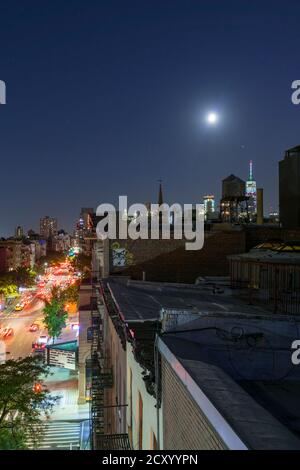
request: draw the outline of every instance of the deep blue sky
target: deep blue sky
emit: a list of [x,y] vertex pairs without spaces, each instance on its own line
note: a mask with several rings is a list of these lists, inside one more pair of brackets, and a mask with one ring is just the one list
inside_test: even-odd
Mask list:
[[[201,202],[203,194],[214,193],[219,199],[222,178],[234,173],[245,179],[247,175],[249,158],[254,160],[254,172],[259,186],[265,187],[265,209],[277,208],[278,188],[277,166],[285,149],[300,143],[300,107],[291,104],[291,81],[300,78],[299,47],[300,1],[162,0],[68,0],[20,1],[0,0],[0,78],[7,84],[7,104],[0,107],[0,152],[1,159],[0,236],[10,235],[16,225],[37,229],[40,216],[47,215],[58,217],[59,226],[70,230],[82,206],[96,206],[102,202],[114,202],[119,194],[127,194],[132,202],[157,201],[157,178],[163,178],[164,198],[169,202]],[[210,108],[219,111],[222,118],[218,127],[208,128],[203,122],[203,116]]]

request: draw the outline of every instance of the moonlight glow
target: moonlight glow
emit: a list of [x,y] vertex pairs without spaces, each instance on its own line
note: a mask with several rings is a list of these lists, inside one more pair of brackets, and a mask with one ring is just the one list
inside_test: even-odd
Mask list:
[[215,125],[218,121],[218,117],[217,113],[213,112],[209,112],[206,117],[206,120],[209,125]]

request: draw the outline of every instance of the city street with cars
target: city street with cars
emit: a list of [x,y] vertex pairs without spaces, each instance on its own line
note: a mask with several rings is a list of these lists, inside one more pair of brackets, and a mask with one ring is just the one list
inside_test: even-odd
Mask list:
[[[34,354],[34,349],[33,344],[37,342],[41,336],[46,337],[48,343],[52,342],[43,323],[43,311],[46,301],[49,301],[51,297],[51,288],[56,287],[64,289],[78,280],[78,274],[76,274],[68,263],[60,263],[59,265],[45,269],[45,274],[38,277],[35,288],[23,291],[18,299],[14,300],[7,308],[1,311],[0,316],[0,340],[4,342],[6,353],[6,359],[16,359]],[[54,341],[56,342],[62,342],[75,340],[78,334],[78,314],[68,314],[66,326],[63,330],[61,336]]]

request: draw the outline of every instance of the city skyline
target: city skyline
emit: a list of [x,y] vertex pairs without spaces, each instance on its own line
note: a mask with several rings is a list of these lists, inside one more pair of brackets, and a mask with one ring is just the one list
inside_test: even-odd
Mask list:
[[[0,59],[1,80],[5,81],[7,94],[5,106],[0,106],[0,132],[2,155],[2,193],[11,196],[0,200],[1,236],[9,236],[17,224],[35,228],[37,218],[46,213],[54,214],[70,232],[80,205],[95,206],[105,201],[114,203],[119,194],[127,194],[132,201],[147,201],[156,196],[155,183],[158,177],[163,178],[167,201],[197,202],[200,194],[214,193],[219,200],[221,180],[231,173],[245,177],[247,162],[252,159],[255,163],[258,186],[264,187],[265,207],[278,209],[278,163],[287,149],[299,144],[298,135],[299,107],[291,103],[291,84],[297,77],[298,69],[294,59],[294,46],[297,42],[296,20],[300,5],[293,1],[293,8],[287,9],[279,1],[271,10],[266,3],[254,1],[250,3],[210,1],[184,3],[180,1],[143,3],[112,1],[108,4],[74,1],[71,6],[58,2],[44,5],[32,0],[26,5],[2,1],[0,12],[4,22],[0,32],[2,48]],[[204,120],[208,113],[218,115],[217,121],[210,125]]]
[[[267,450],[278,465],[278,450],[300,450],[300,142],[299,132],[300,82],[297,54],[300,11],[300,1],[264,0],[27,0],[1,0],[0,5],[0,169],[0,455],[5,463],[19,458],[41,462],[40,451],[47,450],[47,458],[57,463],[65,459],[82,464],[135,466],[145,465],[212,463],[218,451],[246,450],[229,456],[257,460],[251,451]],[[295,454],[284,452],[285,463]]]
[[[37,233],[40,233],[40,224],[41,218],[45,217],[46,218],[50,216],[44,216],[37,220],[39,221],[32,227],[26,226],[25,225],[24,236],[27,232],[32,230]],[[212,195],[214,199],[213,207],[218,215],[220,211],[220,201],[221,199]],[[76,217],[73,222],[70,226],[67,232],[71,234],[75,231],[78,224],[78,217]],[[249,163],[250,167],[250,172],[247,178],[245,178],[246,186],[249,182],[249,177],[251,182],[252,181],[253,173],[252,175],[253,162],[251,159]],[[205,199],[209,196],[200,197],[198,201],[192,201],[191,204],[202,203],[205,205]],[[267,218],[272,211],[272,206],[269,208],[264,210],[265,215]],[[12,233],[5,236],[0,234],[0,238],[11,237],[14,235]],[[159,179],[159,192],[161,191],[162,181],[163,180]],[[62,224],[58,226],[60,230],[65,230],[65,226]],[[53,218],[51,215],[50,219],[57,219],[54,214]],[[156,203],[157,202],[154,197],[152,202]],[[245,190],[245,195],[247,195],[247,186]],[[94,206],[91,210],[95,211],[96,209]],[[15,226],[14,230],[19,227],[20,226]],[[138,203],[144,203],[139,200]],[[253,181],[256,185],[255,179]],[[162,201],[158,203],[162,204]],[[171,201],[171,204],[175,202]],[[221,194],[221,190],[219,193]]]

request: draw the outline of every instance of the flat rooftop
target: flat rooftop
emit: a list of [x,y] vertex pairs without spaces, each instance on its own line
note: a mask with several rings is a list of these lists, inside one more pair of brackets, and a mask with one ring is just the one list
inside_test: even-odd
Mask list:
[[172,322],[166,324],[166,331],[160,334],[161,339],[180,362],[189,374],[249,448],[258,449],[300,449],[300,367],[293,366],[291,362],[291,344],[294,339],[299,338],[300,326],[300,318],[287,315],[271,314],[260,308],[248,305],[228,294],[227,279],[223,279],[225,287],[213,279],[208,279],[197,285],[174,284],[136,281],[115,277],[111,277],[102,281],[107,287],[124,321],[136,331],[135,339],[143,353],[137,360],[153,374],[153,355],[155,328],[150,326],[160,318],[162,310],[173,311],[189,318],[171,329]]
[[217,409],[250,449],[300,449],[300,367],[294,366],[291,361],[291,343],[297,336],[300,326],[300,322],[285,316],[250,316],[246,314],[208,314],[172,329],[160,335],[162,340]]
[[162,308],[169,309],[173,309],[192,310],[203,313],[229,313],[235,312],[253,314],[258,314],[264,311],[259,307],[251,306],[238,299],[228,295],[218,286],[219,293],[213,293],[212,287],[198,285],[176,284],[137,281],[133,281],[116,277],[111,277],[104,280],[109,289],[114,300],[125,321],[154,321],[158,319]]

